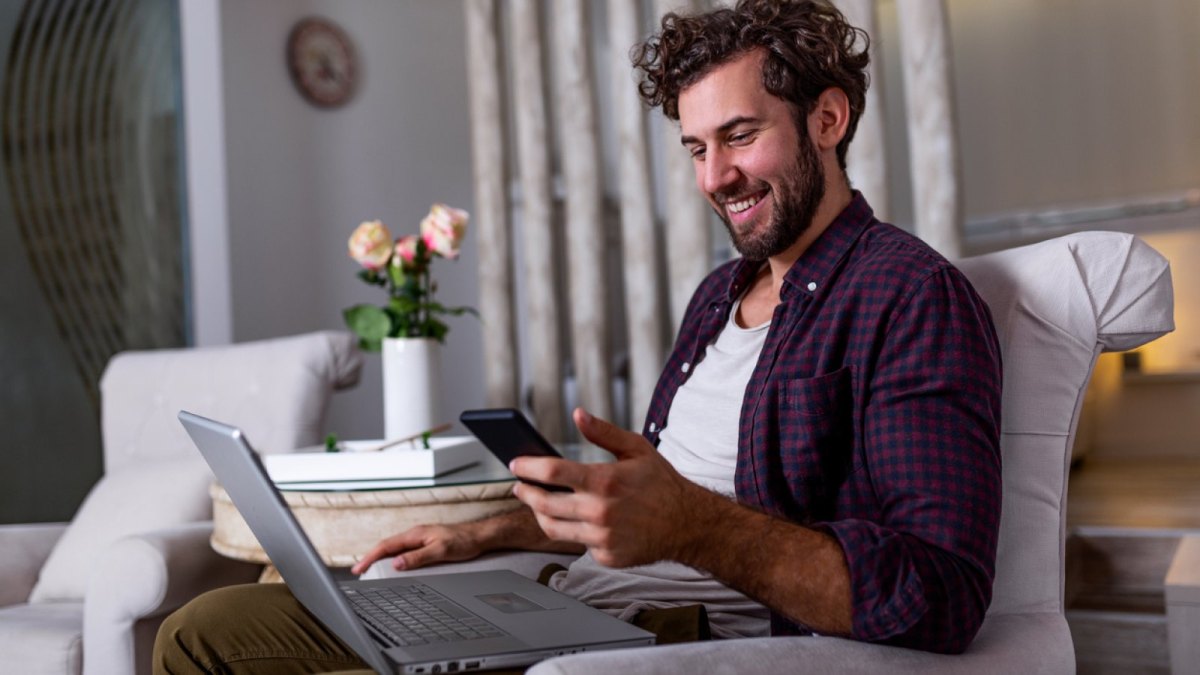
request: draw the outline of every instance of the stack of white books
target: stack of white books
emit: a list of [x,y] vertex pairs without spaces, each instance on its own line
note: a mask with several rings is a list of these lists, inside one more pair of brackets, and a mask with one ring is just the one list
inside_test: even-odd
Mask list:
[[479,462],[487,451],[473,436],[457,436],[453,437],[434,437],[429,439],[430,449],[424,449],[420,440],[411,444],[407,442],[394,447],[375,451],[383,442],[378,440],[346,441],[339,444],[343,451],[330,453],[322,446],[293,453],[265,455],[262,459],[268,474],[275,484],[282,486],[339,481],[371,481],[436,477]]

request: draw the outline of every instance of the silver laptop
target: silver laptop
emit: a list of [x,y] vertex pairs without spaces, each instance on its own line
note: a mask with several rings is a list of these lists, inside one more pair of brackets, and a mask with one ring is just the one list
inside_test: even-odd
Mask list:
[[652,645],[656,636],[508,570],[451,574],[434,574],[365,581],[335,581],[266,472],[241,430],[182,410],[178,417],[296,598],[331,631],[378,672],[416,674],[461,672],[528,665],[549,657],[580,652]]

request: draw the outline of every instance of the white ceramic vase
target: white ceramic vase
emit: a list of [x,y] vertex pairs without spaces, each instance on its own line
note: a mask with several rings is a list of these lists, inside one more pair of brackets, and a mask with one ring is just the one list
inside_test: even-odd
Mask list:
[[440,368],[440,343],[431,338],[384,338],[382,347],[383,398],[385,427],[384,439],[396,439],[423,432],[447,421],[440,419],[439,404],[441,389]]

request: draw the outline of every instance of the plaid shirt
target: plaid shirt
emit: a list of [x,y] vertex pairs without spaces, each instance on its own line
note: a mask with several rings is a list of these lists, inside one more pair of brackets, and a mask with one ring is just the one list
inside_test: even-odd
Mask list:
[[[738,501],[751,508],[828,533],[840,543],[848,560],[853,602],[852,638],[947,653],[962,652],[977,632],[990,602],[1001,504],[1001,477],[999,443],[1001,379],[1000,352],[988,308],[957,269],[915,237],[875,219],[866,201],[856,192],[853,201],[788,271],[766,341],[742,401],[735,481]],[[653,396],[643,433],[654,444],[666,423],[674,394],[725,324],[734,301],[752,281],[759,266],[738,259],[721,266],[708,276],[691,299],[677,340]],[[777,635],[809,633],[805,627],[773,613],[772,632]]]

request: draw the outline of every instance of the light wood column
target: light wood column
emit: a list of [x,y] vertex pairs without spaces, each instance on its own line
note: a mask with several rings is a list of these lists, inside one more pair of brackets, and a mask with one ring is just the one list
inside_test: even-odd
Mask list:
[[644,113],[628,59],[628,49],[642,37],[638,22],[638,3],[634,0],[609,0],[607,9],[613,68],[612,83],[618,130],[618,163],[626,308],[629,334],[630,372],[629,382],[630,426],[634,429],[641,428],[664,358],[664,312],[659,302],[660,287],[656,270],[656,237]]
[[847,173],[854,188],[860,191],[872,206],[878,218],[888,221],[891,209],[888,179],[888,157],[885,128],[886,108],[883,95],[882,70],[877,59],[880,53],[875,41],[878,34],[876,0],[837,0],[836,4],[850,24],[865,31],[871,39],[871,60],[868,67],[869,87],[866,93],[866,106],[855,136],[847,152]]
[[568,264],[572,351],[579,403],[594,414],[609,420],[613,419],[611,358],[607,327],[607,283],[604,273],[607,247],[604,234],[604,220],[600,170],[602,166],[595,112],[597,108],[589,57],[589,39],[586,27],[586,5],[584,0],[555,0],[551,5],[558,105],[559,148],[566,191],[566,248]]
[[511,0],[510,9],[514,71],[513,99],[516,117],[517,152],[522,199],[521,237],[523,241],[523,269],[528,299],[528,331],[531,360],[533,409],[536,424],[549,440],[558,441],[564,439],[564,423],[561,346],[559,336],[559,315],[555,292],[554,230],[550,186],[549,144],[539,26],[538,2],[534,0]]
[[[665,251],[668,265],[671,332],[677,331],[692,295],[712,267],[712,235],[707,204],[696,187],[694,169],[688,155],[679,143],[680,133],[678,123],[657,113],[663,140],[666,202],[665,223]],[[701,4],[696,0],[656,0],[655,9],[659,17],[671,11],[686,14],[696,12]]]
[[956,258],[961,256],[961,227],[963,208],[961,204],[956,122],[954,107],[948,21],[944,0],[897,0],[906,100],[916,234],[946,257]]
[[475,207],[472,215],[473,227],[478,233],[479,249],[480,314],[482,319],[486,398],[487,405],[495,407],[515,407],[518,402],[517,339],[514,320],[512,252],[507,191],[508,175],[505,154],[504,106],[501,94],[501,76],[497,34],[495,0],[467,0],[465,6],[466,21]]

